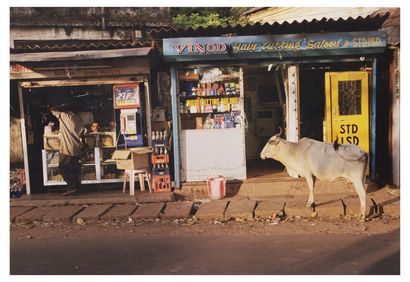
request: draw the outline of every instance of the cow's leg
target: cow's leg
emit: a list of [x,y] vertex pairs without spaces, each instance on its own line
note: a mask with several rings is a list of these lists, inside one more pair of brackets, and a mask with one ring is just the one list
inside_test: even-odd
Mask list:
[[364,219],[366,216],[366,192],[364,188],[364,183],[363,179],[357,178],[359,179],[353,179],[352,182],[359,197],[360,203],[361,217]]
[[306,207],[313,207],[315,203],[314,198],[314,193],[315,177],[311,174],[310,174],[306,176],[306,180],[308,185],[309,190],[309,194],[308,201],[306,205]]

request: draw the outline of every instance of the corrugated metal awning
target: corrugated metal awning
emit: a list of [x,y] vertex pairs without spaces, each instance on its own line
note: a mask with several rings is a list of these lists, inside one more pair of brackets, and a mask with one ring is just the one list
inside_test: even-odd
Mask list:
[[151,52],[151,48],[146,47],[142,48],[117,49],[111,50],[101,50],[79,51],[57,52],[26,53],[14,54],[10,54],[10,62],[33,62],[56,61],[63,61],[84,60],[88,60],[110,58],[129,57],[146,56]]
[[14,47],[11,51],[14,53],[35,52],[60,51],[75,51],[116,49],[135,48],[153,47],[153,42],[147,40],[143,41],[123,40],[14,40]]
[[291,22],[284,21],[283,23],[276,22],[272,24],[266,23],[262,24],[258,22],[253,24],[229,26],[220,26],[203,28],[201,27],[196,29],[192,28],[184,29],[179,29],[171,27],[155,28],[147,32],[149,38],[155,39],[183,37],[204,37],[221,36],[227,34],[235,34],[236,36],[247,35],[275,34],[310,33],[333,32],[342,32],[365,31],[378,30],[389,16],[388,12],[383,14],[370,15],[365,17],[349,18],[345,19],[341,18],[336,19],[328,18],[314,19],[310,21],[305,20],[300,22],[295,21]]

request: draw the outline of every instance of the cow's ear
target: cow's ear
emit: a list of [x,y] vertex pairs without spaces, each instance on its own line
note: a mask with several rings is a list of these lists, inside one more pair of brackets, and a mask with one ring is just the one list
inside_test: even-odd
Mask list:
[[277,145],[279,143],[279,139],[274,138],[270,138],[272,139],[269,139],[268,143],[271,145]]

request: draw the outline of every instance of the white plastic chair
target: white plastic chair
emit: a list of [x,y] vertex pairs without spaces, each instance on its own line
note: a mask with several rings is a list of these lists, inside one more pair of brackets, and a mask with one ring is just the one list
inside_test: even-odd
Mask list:
[[151,180],[151,174],[148,170],[144,169],[140,170],[125,170],[124,172],[123,193],[125,193],[126,189],[127,178],[129,179],[130,185],[130,194],[132,197],[135,193],[135,180],[136,182],[135,176],[138,175],[139,179],[140,187],[141,191],[145,191],[145,185],[144,181],[147,180],[148,184],[149,192],[152,193]]

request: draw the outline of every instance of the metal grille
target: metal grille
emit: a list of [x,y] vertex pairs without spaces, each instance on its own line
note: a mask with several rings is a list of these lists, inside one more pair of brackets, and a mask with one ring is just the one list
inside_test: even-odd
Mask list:
[[361,87],[361,80],[351,80],[347,81],[338,81],[338,91],[339,115],[361,115],[361,98],[362,94]]

